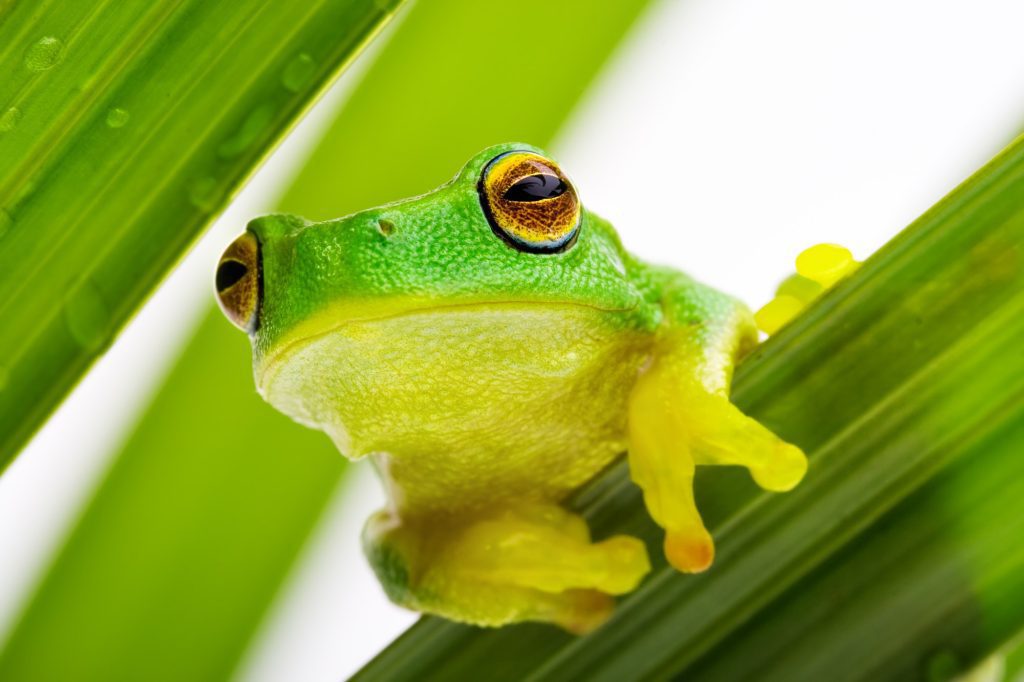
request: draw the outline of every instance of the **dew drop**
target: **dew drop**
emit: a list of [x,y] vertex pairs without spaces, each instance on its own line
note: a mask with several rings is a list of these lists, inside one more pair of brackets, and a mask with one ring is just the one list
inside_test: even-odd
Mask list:
[[106,119],[106,125],[111,128],[115,129],[120,128],[127,124],[130,118],[129,112],[121,108],[112,108],[107,112]]
[[10,107],[0,115],[0,132],[8,132],[16,128],[22,117],[22,113],[20,109],[16,107]]
[[221,158],[230,159],[240,154],[257,140],[264,132],[273,119],[274,113],[274,107],[269,104],[263,104],[250,112],[237,132],[222,143],[218,148],[218,154]]
[[312,57],[306,53],[301,53],[289,62],[282,73],[281,81],[283,86],[288,90],[292,92],[298,92],[311,82],[316,70],[316,64]]
[[204,211],[211,211],[217,207],[219,199],[219,191],[216,179],[211,176],[206,176],[193,181],[188,188],[188,195],[190,203],[197,208]]
[[73,339],[85,350],[95,352],[104,347],[110,341],[112,325],[110,312],[99,291],[93,283],[86,280],[66,299],[64,309],[64,318]]
[[25,67],[32,71],[45,71],[57,65],[62,61],[64,54],[64,43],[59,39],[52,36],[47,36],[40,39],[28,48],[25,54],[24,61]]

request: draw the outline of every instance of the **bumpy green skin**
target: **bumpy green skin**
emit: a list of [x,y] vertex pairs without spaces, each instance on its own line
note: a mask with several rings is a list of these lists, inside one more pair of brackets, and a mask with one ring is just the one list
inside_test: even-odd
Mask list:
[[[658,307],[641,304],[658,296],[646,270],[623,249],[616,232],[607,222],[585,210],[578,243],[566,253],[542,256],[515,250],[494,235],[482,212],[476,184],[487,161],[509,149],[541,151],[525,144],[505,144],[485,150],[472,159],[452,181],[427,194],[315,225],[315,230],[304,219],[286,215],[265,216],[251,222],[248,229],[259,237],[263,252],[264,301],[260,328],[256,336],[257,363],[288,331],[342,299],[421,298],[425,304],[450,305],[465,302],[510,301],[566,302],[629,312],[629,322],[651,329],[659,323]],[[380,220],[390,221],[396,231],[388,238],[378,228]]]
[[[478,184],[487,162],[507,150],[541,151],[527,145],[507,143],[476,155],[451,182],[425,195],[316,225],[284,214],[259,218],[247,227],[260,243],[262,304],[252,337],[256,383],[269,402],[299,421],[328,432],[348,458],[371,457],[384,482],[390,505],[369,521],[364,536],[368,555],[390,596],[403,605],[487,626],[528,619],[552,621],[578,633],[595,627],[611,612],[610,596],[632,590],[649,567],[640,541],[623,537],[592,543],[584,522],[557,504],[631,445],[632,408],[656,417],[646,429],[685,444],[694,425],[681,422],[674,407],[657,417],[673,396],[699,396],[690,403],[728,424],[744,424],[724,398],[735,360],[757,340],[748,310],[738,302],[671,269],[645,265],[625,251],[610,224],[584,209],[577,243],[561,254],[526,253],[497,237],[482,210]],[[700,570],[711,561],[696,511],[679,507],[670,488],[660,492],[649,480],[660,471],[685,484],[696,463],[749,463],[717,453],[704,461],[684,447],[679,457],[646,444],[630,454],[654,516],[677,540],[669,556],[683,570]],[[639,377],[648,371],[653,378],[640,403],[630,399]],[[679,550],[685,532],[699,541]]]

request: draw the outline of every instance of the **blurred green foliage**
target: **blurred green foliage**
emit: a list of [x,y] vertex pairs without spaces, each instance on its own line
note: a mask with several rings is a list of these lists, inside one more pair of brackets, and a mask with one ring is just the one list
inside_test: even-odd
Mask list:
[[477,2],[470,0],[432,0],[415,3],[371,68],[282,201],[281,208],[314,220],[323,220],[427,191],[450,179],[469,158],[484,147],[507,141],[520,141],[547,147],[648,1],[626,0],[610,3],[563,0],[549,3]]
[[[0,655],[0,680],[222,680],[228,677],[339,478],[343,464],[332,445],[318,433],[298,428],[252,394],[247,340],[217,314],[207,316],[105,479]],[[226,351],[219,354],[203,352],[208,346]]]

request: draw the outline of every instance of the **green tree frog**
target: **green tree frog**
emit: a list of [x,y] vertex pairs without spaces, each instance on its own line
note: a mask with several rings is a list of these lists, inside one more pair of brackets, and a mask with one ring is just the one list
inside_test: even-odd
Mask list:
[[488,148],[470,160],[452,181],[427,194],[318,224],[288,214],[256,218],[225,251],[216,270],[215,286],[225,314],[251,337],[256,388],[268,402],[300,423],[326,432],[346,457],[370,459],[384,484],[388,505],[369,519],[362,534],[366,554],[391,600],[413,609],[487,627],[531,619],[585,634],[609,618],[615,596],[632,591],[650,569],[645,545],[633,536],[593,539],[585,521],[560,503],[625,451],[651,517],[665,530],[664,550],[671,565],[685,573],[704,571],[712,562],[715,548],[693,500],[695,465],[743,465],[763,489],[789,491],[806,473],[806,456],[730,404],[728,392],[733,367],[758,341],[752,315],[743,304],[670,268],[646,264],[625,251],[612,225],[582,206],[576,189],[554,160],[524,143]]

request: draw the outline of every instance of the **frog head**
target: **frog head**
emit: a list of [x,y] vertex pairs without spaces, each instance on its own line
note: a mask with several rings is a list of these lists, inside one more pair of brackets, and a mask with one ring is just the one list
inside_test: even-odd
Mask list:
[[[522,143],[490,147],[472,158],[450,182],[427,194],[317,224],[292,215],[272,215],[254,219],[222,255],[216,274],[217,297],[227,317],[251,336],[257,387],[274,405],[302,421],[324,427],[324,405],[354,396],[320,395],[308,376],[316,376],[323,385],[352,382],[350,361],[363,363],[363,370],[381,373],[394,366],[392,353],[421,354],[422,348],[409,347],[408,332],[374,336],[375,322],[446,311],[466,312],[563,306],[617,318],[637,309],[643,298],[630,276],[632,261],[609,224],[584,208],[574,186],[558,165],[540,150]],[[524,340],[542,354],[556,352],[541,338]],[[356,352],[355,336],[367,342],[357,347],[362,359],[338,358],[333,355]],[[306,374],[301,390],[284,378]],[[325,338],[339,339],[339,344],[324,343]],[[452,335],[462,334],[458,326],[449,330]],[[498,332],[515,335],[513,328]]]

